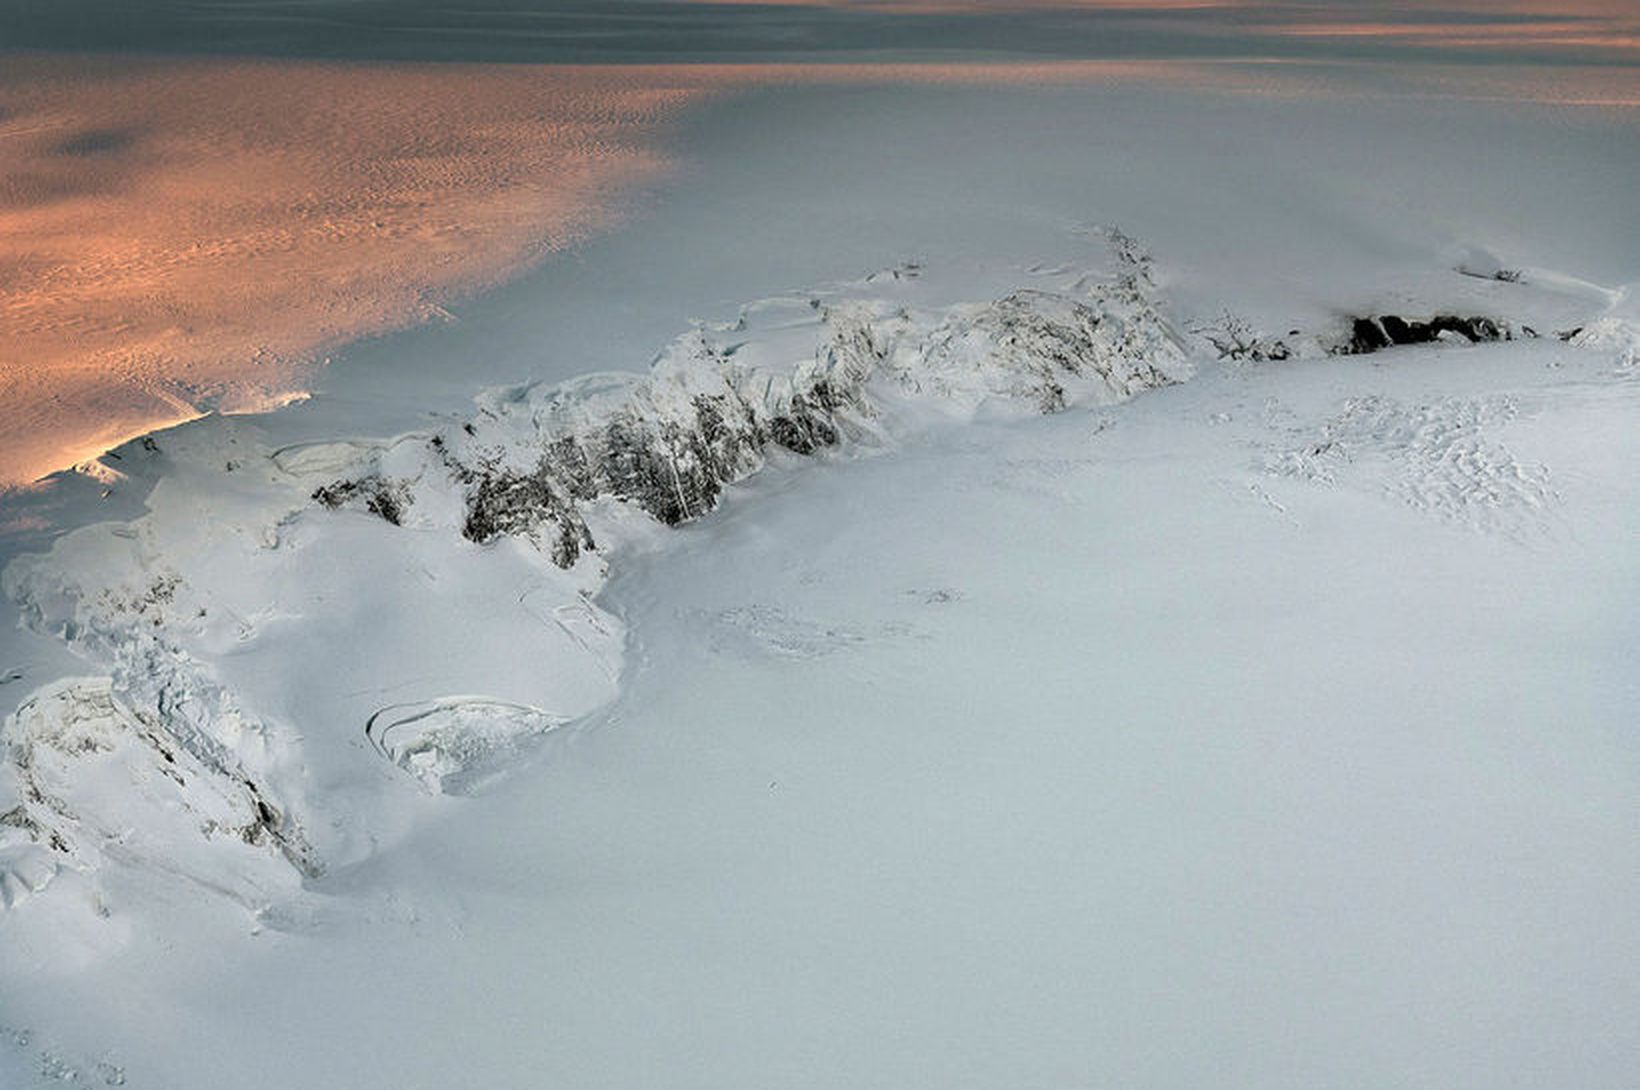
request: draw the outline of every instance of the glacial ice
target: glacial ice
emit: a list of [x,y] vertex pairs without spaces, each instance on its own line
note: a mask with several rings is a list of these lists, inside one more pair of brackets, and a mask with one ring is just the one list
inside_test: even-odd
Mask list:
[[[19,558],[3,572],[4,588],[36,631],[55,633],[108,676],[41,693],[7,723],[8,773],[28,783],[34,752],[50,752],[65,803],[44,795],[21,804],[5,831],[8,902],[37,887],[47,866],[93,873],[111,860],[170,869],[251,905],[334,862],[360,858],[386,832],[352,825],[393,822],[364,802],[333,813],[307,773],[323,725],[261,711],[225,678],[244,651],[381,576],[368,553],[396,540],[420,551],[416,567],[436,584],[475,579],[474,597],[533,571],[516,604],[531,623],[557,633],[534,700],[497,694],[449,697],[410,676],[363,718],[365,738],[385,761],[435,793],[469,794],[502,777],[545,736],[610,700],[620,671],[624,627],[592,602],[610,555],[654,526],[675,526],[711,512],[727,487],[770,464],[834,449],[880,450],[911,439],[921,428],[985,411],[1042,412],[1111,404],[1192,374],[1191,350],[1133,241],[1114,234],[1112,266],[1012,275],[1025,282],[984,303],[961,298],[968,281],[913,265],[806,294],[747,305],[735,322],[698,325],[663,350],[647,374],[597,374],[565,383],[486,391],[472,416],[382,443],[347,439],[263,452],[257,486],[242,470],[217,500],[162,484],[136,524],[85,527],[44,555]],[[342,634],[347,660],[325,663],[337,677],[404,670],[405,644],[440,638],[401,619],[369,641]],[[721,633],[759,632],[782,654],[848,639],[755,613],[720,620]],[[174,816],[135,842],[102,814],[130,807],[162,808]],[[72,788],[107,749],[123,772],[79,803]],[[222,459],[208,441],[195,453],[173,448],[171,456],[197,468]],[[249,847],[286,866],[283,878],[241,858]],[[46,746],[33,739],[67,734],[100,739],[83,747]]]
[[[435,794],[473,794],[492,786],[564,728],[610,704],[620,678],[627,631],[595,598],[620,554],[715,509],[736,481],[830,451],[868,453],[911,443],[925,430],[978,417],[1100,408],[1190,377],[1206,346],[1183,333],[1141,250],[1115,234],[1108,266],[1009,272],[989,301],[971,301],[972,274],[908,265],[850,283],[746,305],[733,321],[699,324],[663,349],[649,370],[484,391],[471,414],[388,440],[339,439],[248,454],[255,436],[231,422],[197,424],[169,453],[180,482],[163,482],[136,523],[86,526],[46,554],[16,559],[0,578],[31,628],[59,636],[102,673],[41,690],[5,723],[0,822],[0,893],[9,906],[40,890],[65,868],[89,876],[112,863],[169,872],[256,908],[334,865],[360,861],[406,825],[405,782]],[[1514,400],[1449,398],[1411,404],[1383,398],[1350,401],[1316,425],[1269,424],[1275,440],[1254,452],[1264,475],[1331,486],[1357,477],[1409,506],[1457,524],[1518,537],[1541,532],[1558,499],[1545,468],[1519,461],[1491,433],[1519,412]],[[867,639],[855,629],[751,604],[704,618],[710,642],[740,655],[802,660],[847,649]],[[1615,318],[1591,322],[1570,344],[1615,353],[1618,367],[1632,367],[1634,327]],[[255,650],[279,640],[284,654],[325,678],[296,690],[257,671]],[[1350,318],[1295,343],[1294,366],[1347,342]],[[250,471],[212,478],[226,444]],[[357,764],[360,735],[386,779]],[[1251,485],[1261,503],[1287,511],[1269,488]]]

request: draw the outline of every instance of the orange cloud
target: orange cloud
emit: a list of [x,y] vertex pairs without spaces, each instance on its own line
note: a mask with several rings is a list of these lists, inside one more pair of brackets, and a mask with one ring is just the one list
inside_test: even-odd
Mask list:
[[[590,67],[156,60],[41,56],[6,59],[0,77],[0,490],[67,466],[144,432],[193,417],[206,409],[253,410],[299,395],[324,352],[358,336],[441,318],[443,304],[506,278],[614,220],[618,194],[659,177],[670,165],[650,137],[657,126],[689,104],[726,90],[765,84],[1151,84],[1263,95],[1337,93],[1313,66],[1129,59],[1002,64],[781,64]],[[1636,107],[1640,102],[1636,70],[1563,69],[1533,76],[1476,69],[1456,80],[1413,71],[1400,83],[1405,93]],[[1334,33],[1379,33],[1375,23],[1339,23]]]
[[196,416],[204,409],[254,410],[293,396],[322,352],[350,338],[438,317],[441,303],[497,281],[609,220],[609,195],[656,175],[666,162],[643,136],[698,91],[663,80],[629,81],[619,74],[461,66],[389,66],[12,57],[0,69],[0,421],[0,487],[27,481],[143,432]]

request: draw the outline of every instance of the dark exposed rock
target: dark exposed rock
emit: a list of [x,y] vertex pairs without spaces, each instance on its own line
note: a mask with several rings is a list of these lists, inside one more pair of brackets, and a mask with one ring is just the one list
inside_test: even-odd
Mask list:
[[18,805],[0,815],[0,825],[10,826],[25,831],[38,837],[41,832],[40,824],[33,819],[23,805]]
[[458,477],[468,484],[464,536],[481,544],[510,533],[540,536],[550,530],[553,561],[566,569],[595,544],[575,504],[607,495],[633,504],[669,527],[703,515],[715,508],[724,486],[757,468],[770,444],[807,456],[841,441],[838,413],[859,402],[859,393],[837,377],[820,377],[804,380],[776,412],[761,411],[726,383],[721,393],[699,392],[662,410],[649,402],[627,404],[597,423],[544,439],[538,463],[527,472],[492,466]]
[[755,472],[776,449],[807,457],[877,431],[877,388],[970,399],[1000,396],[1036,403],[1043,412],[1059,411],[1075,400],[1123,397],[1174,381],[1163,367],[1184,364],[1183,345],[1155,305],[1145,259],[1125,235],[1117,280],[1081,297],[1026,288],[982,306],[953,306],[944,315],[924,316],[869,300],[810,305],[819,337],[809,355],[771,365],[739,341],[720,343],[705,329],[678,338],[644,379],[599,376],[577,386],[500,389],[472,420],[447,426],[427,440],[432,473],[399,483],[384,479],[380,463],[313,491],[314,500],[328,507],[361,506],[394,523],[407,517],[413,490],[455,484],[462,501],[461,534],[479,545],[510,535],[530,537],[561,567],[569,568],[595,546],[582,507],[606,497],[625,502],[670,527],[703,516],[717,505],[726,486]]
[[569,496],[582,501],[596,499],[598,488],[593,469],[585,450],[573,436],[564,436],[548,443],[545,461],[553,467],[559,481]]
[[1350,339],[1346,350],[1351,354],[1366,354],[1390,347],[1393,343],[1386,332],[1375,319],[1358,317],[1353,319]]
[[797,454],[810,455],[823,448],[834,445],[839,441],[839,432],[830,419],[830,410],[810,404],[801,394],[793,398],[790,412],[774,417],[769,423],[769,437],[780,446]]
[[383,488],[371,492],[366,499],[366,509],[394,525],[401,525],[403,512],[400,499],[390,490]]
[[393,525],[402,525],[405,512],[411,502],[410,492],[402,486],[375,475],[355,480],[340,480],[318,487],[312,494],[313,499],[331,510],[339,509],[355,501],[363,503],[365,509]]
[[358,482],[342,480],[316,488],[312,494],[312,498],[326,508],[334,510],[342,507],[358,490]]
[[1479,343],[1513,339],[1508,325],[1485,317],[1464,317],[1452,315],[1437,315],[1427,320],[1408,319],[1397,315],[1385,315],[1352,318],[1350,339],[1339,350],[1345,354],[1367,354],[1390,347],[1434,343],[1444,334],[1460,335],[1472,343]]
[[544,460],[533,473],[522,474],[498,470],[480,477],[468,500],[467,517],[461,532],[469,540],[483,544],[507,534],[540,536],[543,529],[550,527],[550,549],[553,562],[564,569],[573,566],[583,549],[592,549],[594,545],[590,532],[571,502],[552,487],[552,466]]

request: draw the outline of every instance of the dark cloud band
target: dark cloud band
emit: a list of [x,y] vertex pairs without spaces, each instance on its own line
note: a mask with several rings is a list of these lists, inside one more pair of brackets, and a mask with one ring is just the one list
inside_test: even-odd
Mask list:
[[1232,56],[1410,58],[1640,65],[1640,15],[1621,2],[1528,0],[1265,3],[1236,0],[1043,0],[1039,3],[992,0],[831,0],[773,3],[690,0],[186,0],[0,0],[0,48],[164,52],[344,58],[590,63],[651,61],[1012,56],[1045,58],[1208,57]]

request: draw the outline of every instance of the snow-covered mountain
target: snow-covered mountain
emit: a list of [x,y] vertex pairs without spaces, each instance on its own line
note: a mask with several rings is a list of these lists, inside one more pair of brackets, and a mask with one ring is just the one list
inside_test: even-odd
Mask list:
[[[418,1026],[427,993],[458,995],[491,978],[578,1041],[553,1070],[637,1086],[668,1068],[682,1085],[706,1085],[754,1069],[779,1082],[792,1016],[861,1027],[960,998],[983,1011],[948,1061],[1046,1075],[1005,1029],[1005,1009],[1037,1009],[1040,1033],[1076,1040],[1077,1012],[1119,993],[1145,1023],[1178,1030],[1185,1066],[1304,1018],[1324,1040],[1341,1023],[1315,1002],[1337,994],[1305,976],[1338,943],[1379,950],[1352,1012],[1366,1023],[1393,1017],[1400,994],[1442,1026],[1453,1014],[1419,984],[1431,967],[1508,1012],[1547,1013],[1524,985],[1554,912],[1590,935],[1610,925],[1633,882],[1598,868],[1625,834],[1614,732],[1633,685],[1620,667],[1632,629],[1633,449],[1637,334],[1624,297],[1537,269],[1513,278],[1436,268],[1390,309],[1380,295],[1313,328],[1264,331],[1231,314],[1183,315],[1139,249],[1115,234],[1082,265],[922,264],[756,303],[677,337],[647,371],[491,390],[471,410],[399,436],[273,445],[252,420],[213,418],[128,446],[106,468],[155,482],[140,518],[89,525],[6,567],[2,584],[32,629],[64,641],[85,668],[36,689],[6,721],[0,781],[0,886],[8,979],[29,981],[32,1006],[52,1007],[55,973],[94,971],[123,1015],[97,1012],[99,1050],[48,1043],[13,1025],[0,1043],[41,1071],[83,1082],[300,1069],[314,1085],[447,1085],[471,1059]],[[689,1040],[631,1039],[586,996],[598,978],[702,997]],[[311,1044],[349,1010],[374,1009],[383,1045],[295,1063],[244,1019],[258,986],[307,999],[268,1017]],[[234,1043],[195,1050],[119,1004],[147,993],[231,995],[198,1029]],[[1175,1001],[1145,983],[1158,965],[1178,975],[1180,995],[1214,994],[1225,959],[1286,983],[1243,1025],[1240,1005]],[[496,1078],[529,1080],[539,1049],[506,1047],[506,1019],[458,1017]],[[841,1047],[829,1068],[851,1085],[900,1070],[889,1049]],[[736,1007],[777,962],[796,974],[769,1009]],[[673,1066],[698,1043],[750,1042],[753,1055]],[[1309,1046],[1268,1070],[1333,1072],[1335,1056]],[[1110,1075],[1099,1035],[1061,1054]],[[422,987],[384,995],[383,974],[410,973]],[[1129,956],[1098,944],[1107,928],[1142,946]],[[1469,1037],[1441,1072],[1481,1061]]]
[[[1636,73],[1617,67],[1451,66],[1422,61],[1088,64],[1074,80],[1021,65],[1007,88],[937,64],[906,85],[830,64],[825,78],[709,96],[658,139],[674,169],[578,246],[410,331],[345,345],[292,405],[259,417],[214,416],[128,444],[41,489],[0,498],[0,1088],[119,1085],[184,1090],[448,1090],[452,1087],[755,1088],[1374,1087],[1629,1090],[1640,1067],[1636,716],[1640,698],[1640,344]],[[39,213],[76,220],[88,185],[117,184],[112,160],[48,127],[21,137],[76,183]],[[179,154],[209,173],[218,151],[161,130],[181,101],[140,123],[127,152]],[[402,101],[410,126],[437,105]]]
[[[312,789],[313,766],[327,759],[304,741],[320,732],[367,737],[371,750],[435,791],[468,792],[502,774],[543,738],[611,700],[622,668],[623,624],[594,603],[610,554],[654,524],[671,527],[711,512],[727,487],[769,464],[832,450],[867,452],[908,440],[931,423],[986,411],[1045,412],[1115,403],[1191,374],[1187,340],[1171,321],[1137,245],[1115,234],[1109,273],[1090,268],[1038,271],[990,303],[952,297],[975,280],[906,266],[814,293],[755,302],[730,323],[698,326],[663,350],[647,374],[599,374],[562,384],[487,391],[471,417],[379,443],[350,440],[263,451],[230,423],[136,445],[136,454],[166,461],[167,476],[136,523],[91,526],[7,568],[3,585],[33,629],[59,636],[103,674],[53,684],[10,720],[1,880],[8,905],[44,888],[59,870],[89,875],[112,861],[161,870],[260,909],[328,866],[358,861],[385,833],[368,791],[338,798]],[[529,626],[535,682],[526,693],[458,694],[424,684],[373,689],[383,701],[362,717],[331,695],[319,715],[285,716],[235,683],[232,661],[243,657],[277,671],[263,633],[339,626],[323,660],[329,673],[362,678],[392,673],[407,644],[440,647],[447,666],[478,650],[411,624],[389,596],[367,640],[351,604],[331,605],[379,563],[383,536],[413,540],[427,581],[459,587],[465,613],[479,600],[522,609],[508,630]],[[358,753],[330,775],[360,776]]]

